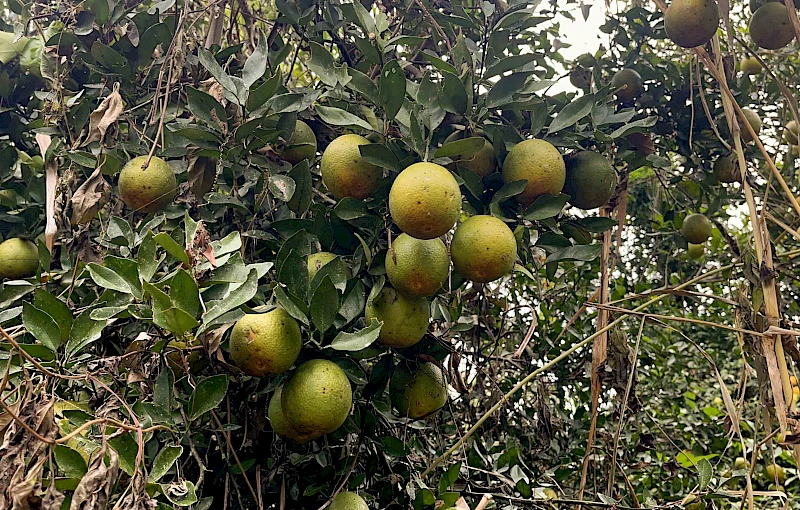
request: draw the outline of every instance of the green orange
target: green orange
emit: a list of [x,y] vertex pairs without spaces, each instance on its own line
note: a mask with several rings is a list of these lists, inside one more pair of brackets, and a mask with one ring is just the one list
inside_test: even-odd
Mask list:
[[451,243],[451,255],[454,267],[461,275],[470,280],[481,283],[491,282],[511,272],[515,263],[517,251],[516,238],[510,228],[502,221],[492,216],[484,215],[477,215],[469,218],[457,227]]
[[338,199],[349,197],[363,199],[372,195],[376,190],[382,174],[381,169],[363,159],[358,146],[370,144],[369,140],[359,135],[353,134],[346,134],[338,137],[331,142],[325,150],[321,159],[320,168],[323,182],[330,192]]
[[566,179],[566,167],[564,159],[560,153],[553,145],[546,141],[537,139],[529,139],[519,143],[510,150],[504,162],[502,173],[504,182],[508,183],[521,180],[528,180],[523,192],[515,197],[517,201],[524,205],[529,205],[538,197],[544,194],[558,195],[562,190]]
[[445,245],[439,238],[424,240],[414,238],[404,233],[397,237],[392,244],[392,249],[387,252],[385,263],[387,275],[393,287],[403,294],[410,296],[429,296],[437,292],[448,278],[450,263],[450,259]]
[[293,365],[299,355],[302,345],[299,323],[281,308],[276,308],[272,311],[262,314],[247,314],[236,322],[231,333],[230,344],[231,357],[236,365],[246,373],[253,376],[261,377],[271,374],[283,373]]

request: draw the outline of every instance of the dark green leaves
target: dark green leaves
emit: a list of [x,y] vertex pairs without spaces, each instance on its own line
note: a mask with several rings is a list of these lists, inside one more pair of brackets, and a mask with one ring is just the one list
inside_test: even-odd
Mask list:
[[61,444],[54,445],[53,451],[56,463],[61,471],[69,478],[80,479],[87,473],[87,463],[79,452],[71,448]]
[[587,94],[578,98],[563,108],[549,126],[548,133],[552,133],[571,126],[589,114],[594,106],[594,94]]
[[308,68],[318,76],[323,83],[334,88],[337,84],[347,85],[351,78],[348,73],[347,66],[336,66],[334,59],[330,52],[320,44],[310,41],[311,57],[307,63]]
[[158,482],[175,463],[178,458],[183,454],[183,446],[166,445],[159,452],[153,462],[152,467],[148,474],[148,482]]
[[351,113],[339,108],[318,105],[316,108],[317,113],[324,122],[336,126],[357,126],[368,130],[372,130],[372,126],[365,120]]
[[353,333],[339,332],[332,342],[330,348],[342,351],[358,351],[370,346],[379,336],[383,323],[373,320],[367,327]]
[[468,103],[468,98],[466,90],[462,82],[455,74],[448,72],[443,72],[444,78],[442,88],[439,94],[439,101],[441,108],[448,112],[456,114],[462,114],[466,112]]
[[553,217],[558,215],[569,200],[569,196],[563,193],[558,195],[545,194],[538,197],[525,212],[524,217],[529,220],[535,221]]
[[219,375],[202,379],[197,385],[191,397],[190,403],[189,414],[191,420],[195,420],[204,414],[219,406],[226,394],[228,386],[228,375]]
[[339,307],[339,295],[330,277],[326,275],[316,289],[311,300],[310,312],[312,321],[314,325],[320,332],[324,332],[332,325]]
[[396,60],[391,60],[384,65],[380,75],[380,99],[385,111],[387,119],[390,120],[396,116],[402,106],[405,99],[406,81],[403,71],[399,64]]
[[437,149],[434,155],[435,158],[444,157],[468,156],[473,154],[485,146],[486,140],[481,137],[470,137],[448,143]]
[[546,263],[571,260],[578,261],[590,261],[595,259],[600,255],[601,245],[597,244],[591,245],[578,245],[565,248],[557,251],[548,256],[545,262]]
[[46,347],[55,353],[61,344],[61,332],[57,323],[50,315],[26,302],[23,305],[22,319],[25,327],[32,335]]

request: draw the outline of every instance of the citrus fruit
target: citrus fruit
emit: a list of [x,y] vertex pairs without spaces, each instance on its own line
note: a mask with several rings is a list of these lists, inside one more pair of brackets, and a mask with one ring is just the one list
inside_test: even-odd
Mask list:
[[466,278],[475,282],[486,283],[497,279],[511,272],[515,263],[517,251],[517,244],[513,232],[504,222],[492,216],[484,215],[477,215],[469,218],[457,227],[451,243],[451,255],[455,269]]
[[396,367],[390,382],[390,400],[401,416],[415,419],[421,418],[431,415],[445,405],[448,397],[446,380],[440,368],[433,363],[427,362],[419,365],[413,372],[407,368],[405,364],[401,364]]
[[718,180],[723,183],[729,183],[738,182],[740,178],[738,166],[738,159],[736,153],[732,153],[727,155],[719,157],[715,162],[713,166],[713,171]]
[[398,175],[391,188],[389,196],[389,207],[392,219],[403,232],[418,239],[431,239],[441,236],[451,229],[458,218],[461,207],[462,196],[457,182],[450,172],[442,166],[426,162],[414,163],[405,169]]
[[278,374],[286,371],[294,364],[301,350],[302,342],[299,324],[286,311],[280,308],[276,308],[269,312],[261,314],[248,314],[237,321],[231,333],[230,344],[231,357],[236,365],[246,373],[253,376],[263,377],[268,374]]
[[788,144],[793,145],[798,145],[798,128],[797,124],[795,120],[790,120],[786,125],[783,132],[783,138]]
[[632,101],[639,97],[643,91],[642,79],[639,73],[632,69],[622,69],[614,74],[611,81],[611,88],[616,91],[616,95],[621,101],[628,102]]
[[393,287],[404,295],[413,296],[429,296],[437,292],[448,278],[450,261],[447,249],[442,241],[437,238],[424,240],[415,238],[403,233],[392,242],[392,249],[387,252],[385,263],[386,273]]
[[763,69],[762,65],[758,59],[754,57],[743,57],[740,62],[740,69],[744,74],[751,75],[755,75],[760,73]]
[[320,252],[309,255],[307,263],[309,278],[310,282],[322,267],[336,258],[335,254],[328,252]]
[[570,72],[569,79],[571,84],[575,87],[586,91],[590,89],[592,78],[592,70],[577,64]]
[[470,170],[482,178],[487,176],[496,170],[497,164],[494,147],[489,141],[484,139],[484,145],[475,153],[466,156],[456,161],[459,165]]
[[430,317],[430,312],[427,300],[423,297],[405,297],[391,288],[385,286],[379,295],[365,308],[365,318],[369,322],[373,319],[384,322],[377,340],[382,344],[391,347],[403,348],[412,346],[419,342],[423,337],[428,328]]
[[613,195],[617,184],[617,175],[607,158],[596,152],[590,151],[581,151],[566,159],[566,179],[563,192],[570,195],[570,202],[573,206],[586,210],[597,208],[607,204]]
[[687,251],[690,258],[695,260],[701,258],[704,254],[705,248],[705,244],[698,244],[688,243],[688,247]]
[[343,424],[350,412],[353,397],[349,379],[342,369],[330,360],[314,359],[301,364],[285,385],[281,397],[282,409],[288,422],[301,434],[325,434],[335,431]]
[[364,499],[354,492],[343,491],[336,495],[327,510],[370,510]]
[[515,197],[517,201],[524,205],[529,205],[539,196],[547,193],[557,195],[562,191],[566,176],[566,169],[564,159],[556,148],[547,141],[536,139],[529,139],[516,144],[509,152],[504,162],[502,172],[503,180],[508,183],[520,180],[527,180],[527,184],[523,192]]
[[312,161],[316,157],[317,143],[316,136],[308,124],[301,120],[297,120],[293,134],[286,147],[282,152],[281,157],[293,165],[297,164],[304,160]]
[[761,48],[765,49],[774,50],[779,49],[789,44],[794,38],[794,31],[790,19],[788,11],[783,3],[774,2],[770,2],[758,8],[753,14],[749,23],[749,33],[754,43]]
[[737,457],[734,462],[734,466],[732,467],[736,470],[738,470],[745,469],[747,466],[747,462],[745,458],[741,457]]
[[14,279],[27,278],[35,275],[39,265],[39,258],[38,249],[36,245],[30,241],[19,238],[12,238],[0,243],[0,279]]
[[550,500],[557,499],[558,499],[558,495],[553,489],[548,487],[548,488],[543,489],[543,493],[544,499]]
[[773,481],[777,480],[778,484],[783,484],[786,479],[786,475],[785,471],[783,467],[777,464],[769,464],[765,466],[764,472],[765,478],[769,481]]
[[689,243],[698,244],[704,243],[712,234],[712,222],[704,215],[695,213],[688,216],[684,219],[681,229],[682,234]]
[[365,161],[360,154],[359,146],[372,143],[361,135],[351,134],[345,134],[334,139],[326,148],[321,159],[320,168],[323,182],[330,192],[337,198],[351,197],[359,199],[367,198],[374,193],[378,186],[378,182],[382,175],[380,168]]
[[282,387],[278,387],[273,394],[268,405],[268,417],[274,432],[278,435],[299,444],[303,444],[319,436],[312,435],[304,435],[296,431],[286,419],[282,410],[281,401]]
[[148,156],[139,156],[129,161],[120,172],[118,184],[120,197],[128,207],[137,211],[151,213],[162,209],[173,200],[177,192],[177,182],[174,174],[168,164],[162,158],[152,157],[146,168],[142,166],[147,162]]
[[672,0],[664,16],[664,24],[667,35],[676,45],[686,48],[692,48],[706,44],[716,33],[720,19],[717,2],[713,0]]
[[[760,133],[762,126],[762,122],[758,114],[750,109],[743,107],[742,111],[747,122],[752,128],[756,135]],[[753,141],[753,138],[745,126],[741,125],[740,121],[741,131],[741,138],[746,143]]]
[[202,367],[203,361],[200,351],[196,349],[185,351],[184,350],[192,346],[181,340],[170,340],[165,347],[166,357],[167,364],[178,377],[186,374],[186,368],[188,365],[189,371],[193,373]]

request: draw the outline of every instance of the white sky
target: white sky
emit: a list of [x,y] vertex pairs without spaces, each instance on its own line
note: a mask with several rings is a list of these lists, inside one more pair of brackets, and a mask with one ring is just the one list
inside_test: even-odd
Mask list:
[[[585,0],[587,6],[592,3],[588,19],[584,21],[579,2],[572,5],[572,12],[575,18],[574,22],[562,16],[557,17],[561,24],[562,42],[571,46],[568,48],[561,48],[560,53],[568,60],[572,60],[585,53],[595,53],[601,44],[607,39],[608,35],[600,32],[599,28],[605,21],[605,9],[603,0]],[[574,91],[575,89],[569,82],[568,78],[563,78],[551,89],[551,93],[555,94],[562,91]]]

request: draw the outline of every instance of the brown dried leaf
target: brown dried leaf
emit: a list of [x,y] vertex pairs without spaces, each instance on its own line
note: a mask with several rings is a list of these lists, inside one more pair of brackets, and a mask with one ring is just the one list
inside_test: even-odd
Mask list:
[[111,194],[111,187],[106,181],[102,174],[101,168],[97,168],[89,178],[76,190],[71,199],[72,205],[72,212],[71,221],[72,225],[88,223],[106,203],[110,200]]
[[[55,197],[58,180],[58,169],[56,157],[46,163],[46,218],[45,237],[48,250],[52,251],[57,232],[57,227],[55,219]],[[46,160],[46,153],[52,142],[51,136],[45,134],[37,133],[35,137],[41,153],[42,158]]]
[[146,491],[145,477],[142,471],[137,470],[131,483],[130,490],[127,495],[116,503],[112,510],[155,510],[158,505],[157,501],[149,497]]
[[192,192],[196,198],[201,199],[207,193],[212,190],[217,180],[217,160],[210,158],[201,156],[193,159],[190,163],[188,170],[188,179]]
[[90,124],[88,134],[83,146],[95,141],[102,141],[109,127],[116,122],[123,110],[125,105],[119,92],[119,83],[115,83],[113,92],[102,101],[95,111],[90,114]]
[[49,485],[41,504],[41,510],[60,510],[62,504],[65,498],[65,495],[57,490],[54,483],[52,483]]
[[[74,492],[69,510],[98,510],[106,508],[111,490],[117,478],[119,466],[119,459],[117,454],[113,449],[108,449],[105,442],[92,458],[88,470],[79,483]],[[104,457],[107,452],[109,456],[109,465],[105,466]]]
[[224,106],[227,104],[227,100],[225,100],[224,95],[224,90],[223,88],[216,79],[212,77],[206,80],[200,82],[200,90],[212,96],[213,97]]

